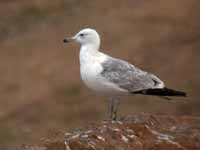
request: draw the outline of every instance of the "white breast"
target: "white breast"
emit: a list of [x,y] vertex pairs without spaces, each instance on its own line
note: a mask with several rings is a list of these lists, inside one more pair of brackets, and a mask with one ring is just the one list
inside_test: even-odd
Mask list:
[[99,53],[89,53],[86,51],[81,51],[80,54],[80,68],[81,78],[88,88],[89,88],[99,93],[106,94],[112,94],[112,95],[116,93],[119,94],[119,92],[125,93],[123,92],[125,91],[121,89],[117,86],[105,79],[105,78],[101,76],[101,73],[103,69],[101,65],[102,62],[106,60],[107,56],[102,53],[98,52]]

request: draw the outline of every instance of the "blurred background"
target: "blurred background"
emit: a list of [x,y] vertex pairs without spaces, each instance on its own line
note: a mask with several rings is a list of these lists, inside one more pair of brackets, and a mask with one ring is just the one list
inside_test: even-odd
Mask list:
[[52,132],[61,130],[65,131],[81,127],[105,119],[107,110],[107,101],[106,97],[96,95],[88,90],[83,84],[80,79],[79,68],[79,44],[74,44],[64,45],[62,41],[64,37],[71,36],[81,29],[88,27],[96,29],[101,34],[101,48],[107,53],[115,57],[122,58],[132,63],[141,68],[154,73],[164,80],[169,87],[185,91],[189,94],[183,102],[183,98],[174,98],[174,101],[166,101],[157,97],[135,96],[124,97],[121,102],[120,111],[120,117],[138,112],[144,112],[156,114],[185,115],[200,116],[200,60],[200,0],[175,0],[171,1],[159,0],[128,0],[124,1],[116,0],[94,0],[90,1],[72,0],[58,0],[54,1],[42,0],[26,1],[28,0],[0,0],[0,99],[0,149],[9,150],[18,147],[22,144],[34,143]]

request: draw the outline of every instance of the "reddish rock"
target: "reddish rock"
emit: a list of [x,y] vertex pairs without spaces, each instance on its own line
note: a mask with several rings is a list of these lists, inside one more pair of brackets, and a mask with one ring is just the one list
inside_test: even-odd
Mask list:
[[23,149],[30,150],[93,150],[91,149],[98,150],[113,150],[111,149],[118,150],[168,150],[196,150],[200,149],[200,117],[194,117],[184,116],[180,117],[164,116],[144,114],[135,114],[137,115],[129,116],[123,118],[119,121],[104,121],[98,124],[95,124],[80,131],[69,133],[61,133],[55,136],[42,141],[42,144],[35,146],[23,146]]

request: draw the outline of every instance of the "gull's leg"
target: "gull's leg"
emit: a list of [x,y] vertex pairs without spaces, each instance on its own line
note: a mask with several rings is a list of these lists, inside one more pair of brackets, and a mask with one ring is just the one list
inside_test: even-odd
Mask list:
[[117,110],[119,103],[119,97],[110,97],[109,100],[109,109],[108,107],[109,118],[112,120],[116,120],[117,118]]
[[109,119],[113,120],[112,119],[113,111],[113,97],[110,97],[108,103],[109,101],[108,108],[108,113]]
[[113,102],[114,104],[113,111],[113,115],[112,120],[117,120],[117,111],[119,104],[119,97],[114,97],[113,100],[114,98]]

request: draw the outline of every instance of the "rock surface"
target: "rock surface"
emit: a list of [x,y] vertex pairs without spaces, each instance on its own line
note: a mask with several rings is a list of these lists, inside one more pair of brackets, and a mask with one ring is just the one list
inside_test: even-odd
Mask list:
[[162,150],[200,150],[200,117],[183,116],[179,117],[171,116],[156,115],[144,114],[136,114],[134,115],[127,116],[117,121],[102,121],[101,123],[93,124],[86,128],[71,132],[72,133],[59,133],[42,140],[41,144],[29,146],[25,145],[19,148],[25,150],[94,150],[103,150],[101,149],[110,150]]

